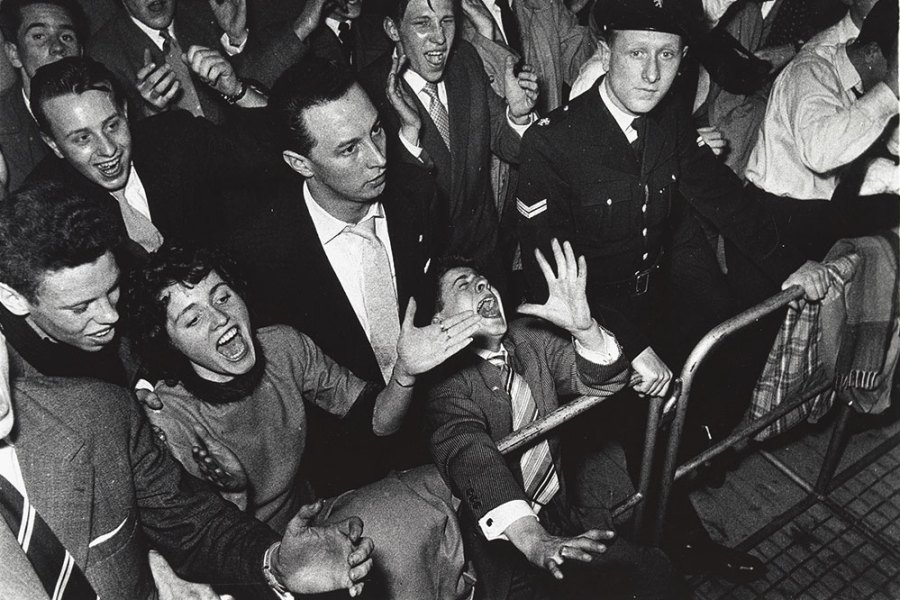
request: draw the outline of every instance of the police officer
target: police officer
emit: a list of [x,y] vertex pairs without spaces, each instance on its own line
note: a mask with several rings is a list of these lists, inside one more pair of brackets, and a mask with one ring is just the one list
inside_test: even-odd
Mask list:
[[[774,283],[802,284],[811,300],[821,298],[827,287],[827,275],[818,263],[805,263],[800,254],[780,240],[774,221],[750,195],[744,195],[742,183],[697,137],[688,106],[673,88],[686,47],[676,18],[653,0],[613,0],[604,3],[608,73],[599,79],[592,89],[539,121],[526,132],[521,147],[521,177],[517,192],[518,221],[525,275],[533,302],[546,298],[546,288],[533,254],[536,248],[548,253],[552,238],[571,241],[576,253],[587,257],[588,295],[594,314],[601,314],[605,325],[615,333],[631,363],[633,390],[642,395],[663,396],[672,378],[672,368],[679,368],[691,349],[707,330],[732,314],[738,308],[699,222],[703,218]],[[715,572],[752,575],[763,567],[752,557],[714,546],[704,531],[694,532],[690,543],[681,535],[678,541]],[[710,432],[708,409],[692,404],[693,427],[685,432]],[[685,497],[682,503],[698,529],[702,529]]]

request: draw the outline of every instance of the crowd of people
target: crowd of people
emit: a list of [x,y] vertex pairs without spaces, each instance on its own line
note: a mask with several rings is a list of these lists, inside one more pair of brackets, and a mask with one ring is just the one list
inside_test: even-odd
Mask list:
[[[675,488],[660,549],[643,545],[613,513],[610,498],[628,495],[638,476],[649,397],[665,397],[692,348],[711,327],[778,290],[798,284],[812,304],[825,297],[834,276],[821,260],[842,237],[896,235],[899,222],[897,0],[364,0],[120,0],[0,0],[0,28],[9,69],[0,72],[0,535],[0,596],[12,598],[291,598],[335,594],[392,600],[687,599],[686,573],[753,580],[766,570],[760,559],[712,541],[683,487]],[[717,354],[688,414],[683,452],[692,455],[727,436],[741,418],[775,332],[760,332],[742,351]],[[522,450],[503,456],[496,443],[581,394],[609,398],[601,406]]]

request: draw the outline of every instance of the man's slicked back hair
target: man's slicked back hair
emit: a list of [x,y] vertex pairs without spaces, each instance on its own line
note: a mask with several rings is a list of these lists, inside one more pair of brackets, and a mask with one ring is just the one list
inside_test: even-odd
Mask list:
[[317,57],[308,57],[291,67],[280,76],[273,87],[269,102],[269,108],[279,145],[282,150],[290,150],[307,157],[317,142],[305,123],[304,113],[311,108],[337,100],[344,96],[357,82],[355,75],[348,69],[332,61]]
[[123,241],[124,232],[115,203],[89,198],[57,183],[37,183],[21,189],[0,205],[0,281],[14,289],[34,304],[38,304],[38,291],[46,274],[95,262],[108,251],[114,251]]
[[89,30],[86,16],[79,3],[73,0],[1,0],[0,5],[0,30],[6,42],[17,44],[18,38],[18,33],[23,21],[23,9],[28,6],[38,4],[46,4],[61,7],[68,13],[72,21],[77,39],[83,46],[86,42]]
[[44,133],[48,135],[52,133],[43,108],[44,104],[51,99],[69,94],[79,95],[88,91],[102,91],[109,94],[114,104],[120,111],[124,110],[125,97],[120,91],[111,72],[102,64],[87,57],[67,57],[58,61],[44,65],[37,70],[31,81],[31,90],[30,105],[39,126]]

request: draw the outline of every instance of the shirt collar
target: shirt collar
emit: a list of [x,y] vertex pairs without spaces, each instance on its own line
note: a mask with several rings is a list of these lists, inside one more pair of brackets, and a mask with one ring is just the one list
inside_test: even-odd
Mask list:
[[599,87],[599,94],[604,104],[624,134],[631,127],[632,123],[636,117],[625,112],[616,106],[609,95],[608,84],[608,77],[604,77]]
[[[129,17],[135,25],[145,33],[161,51],[162,50],[164,42],[160,35],[160,30],[149,27],[129,13]],[[174,17],[167,29],[170,36],[176,39],[174,27]]]
[[342,23],[346,22],[350,23],[348,19],[344,19],[340,20],[332,17],[326,17],[325,22],[328,27],[332,30],[335,35],[339,35],[339,28]]
[[[428,82],[417,73],[410,69],[405,69],[403,75],[404,79],[416,95],[421,93]],[[441,81],[438,85],[442,85]]]
[[509,363],[509,353],[502,343],[500,350],[495,352],[487,349],[473,346],[471,347],[473,352],[484,360],[489,361],[494,358],[502,357],[507,364]]
[[[316,202],[309,189],[308,182],[304,182],[303,187],[304,200],[322,246],[326,245],[337,237],[348,227],[354,224],[340,220],[329,213]],[[371,204],[361,222],[370,218],[384,218],[384,213],[382,203],[378,201]]]
[[842,44],[837,47],[834,58],[835,66],[838,72],[838,76],[845,91],[849,91],[853,88],[858,88],[860,92],[864,92],[863,85],[858,72],[850,61],[846,51],[846,44]]
[[[485,6],[487,8],[492,11],[496,6],[496,4],[495,0],[482,0],[482,2]],[[510,2],[510,7],[512,4],[512,2]]]
[[25,93],[24,86],[20,90],[22,95],[26,109],[34,120],[36,121],[34,114],[30,105],[29,99]]

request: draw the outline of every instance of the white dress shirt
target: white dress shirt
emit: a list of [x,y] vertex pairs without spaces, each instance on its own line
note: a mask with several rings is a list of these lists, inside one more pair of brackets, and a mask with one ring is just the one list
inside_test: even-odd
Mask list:
[[[477,523],[488,542],[498,539],[509,540],[504,531],[513,523],[522,518],[538,518],[528,501],[522,500],[512,500],[496,507],[484,515]],[[619,358],[621,351],[612,334],[604,337],[605,346],[600,349],[592,349],[586,348],[573,338],[573,342],[577,353],[583,358],[593,363],[601,365],[610,365]],[[494,352],[485,349],[472,347],[472,351],[485,360],[502,356],[508,365],[508,351],[501,345],[500,351]]]
[[5,438],[0,441],[0,476],[6,478],[27,500],[28,496],[14,445],[13,447]]
[[858,98],[853,90],[861,88],[861,79],[846,54],[846,45],[820,45],[808,50],[804,49],[784,68],[777,78],[770,94],[763,122],[745,172],[747,180],[761,189],[776,195],[797,199],[830,199],[838,183],[837,170],[860,156],[882,133],[891,117],[898,113],[898,99],[886,84],[879,83]]
[[615,121],[625,135],[629,143],[633,143],[638,138],[638,134],[633,126],[633,122],[637,117],[626,112],[619,108],[613,101],[609,94],[608,85],[608,79],[605,77],[599,88],[599,92],[601,99],[606,107],[610,112]]
[[141,180],[132,162],[130,169],[130,173],[124,189],[124,194],[126,202],[135,210],[152,222],[150,211],[145,189]]
[[[330,214],[316,202],[312,196],[306,181],[303,187],[304,200],[320,241],[331,266],[337,277],[367,337],[371,337],[364,296],[364,274],[362,270],[362,257],[369,243],[361,236],[344,231],[354,225],[340,220]],[[360,222],[369,219],[375,219],[375,234],[384,246],[388,256],[392,276],[391,281],[396,294],[396,272],[386,218],[380,202],[374,202]]]
[[[496,4],[495,0],[482,0],[483,4],[492,15],[494,22],[501,34],[504,42],[508,43],[508,39],[503,26],[501,9]],[[511,10],[513,6],[513,0],[510,0],[509,3]]]
[[[159,50],[163,50],[164,41],[160,34],[160,30],[149,27],[145,24],[133,16],[128,14],[134,24],[145,33]],[[239,45],[233,44],[226,33],[223,33],[219,40],[222,47],[228,56],[232,56],[241,53],[245,48],[248,36]],[[181,40],[175,35],[174,18],[167,29],[169,35],[181,45]],[[181,46],[184,52],[188,52],[188,47]]]

